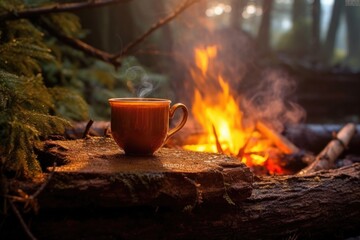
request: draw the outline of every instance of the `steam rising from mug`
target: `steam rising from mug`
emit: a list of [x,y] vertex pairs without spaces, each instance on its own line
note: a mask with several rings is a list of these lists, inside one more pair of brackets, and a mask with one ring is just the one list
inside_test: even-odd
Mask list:
[[137,89],[136,93],[137,97],[144,98],[150,95],[152,91],[156,89],[156,87],[151,79],[143,67],[139,66],[134,66],[127,69],[126,74],[129,80],[134,81],[135,81],[140,78],[140,82],[138,86],[136,87]]

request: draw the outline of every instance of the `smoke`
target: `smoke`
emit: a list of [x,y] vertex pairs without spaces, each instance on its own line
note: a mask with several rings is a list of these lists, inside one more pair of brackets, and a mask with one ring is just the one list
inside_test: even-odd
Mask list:
[[127,79],[134,83],[136,91],[136,96],[142,98],[148,97],[157,87],[157,84],[155,84],[143,67],[139,66],[134,66],[127,69],[126,74]]
[[257,84],[253,88],[246,92],[245,96],[241,101],[242,106],[251,118],[259,119],[265,121],[278,131],[282,131],[285,124],[297,123],[301,121],[305,118],[305,111],[301,106],[295,103],[294,95],[296,88],[296,82],[287,74],[282,70],[271,68],[273,69],[265,69],[260,75]]

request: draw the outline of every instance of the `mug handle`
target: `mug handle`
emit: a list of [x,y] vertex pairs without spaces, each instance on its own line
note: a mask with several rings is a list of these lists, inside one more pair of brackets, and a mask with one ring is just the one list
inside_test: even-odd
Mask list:
[[165,141],[166,141],[173,135],[181,129],[185,124],[187,120],[188,116],[188,112],[187,108],[184,104],[180,103],[176,103],[178,104],[175,104],[170,108],[169,117],[171,119],[173,118],[174,114],[177,109],[181,108],[183,112],[183,116],[182,119],[179,124],[168,132],[167,136]]

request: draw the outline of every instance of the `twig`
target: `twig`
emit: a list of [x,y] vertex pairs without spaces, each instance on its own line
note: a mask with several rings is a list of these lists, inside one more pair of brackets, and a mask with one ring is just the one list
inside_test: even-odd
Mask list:
[[38,206],[37,198],[39,194],[43,191],[50,181],[54,174],[56,167],[56,162],[54,162],[53,169],[46,181],[42,184],[34,194],[30,195],[26,194],[23,190],[19,189],[17,191],[20,196],[16,196],[6,195],[7,199],[9,199],[9,202],[14,201],[19,202],[23,202],[24,204],[24,211],[26,212],[30,210],[31,208],[35,211],[33,212],[37,212],[39,207]]
[[6,20],[13,20],[23,18],[29,18],[40,15],[50,13],[62,12],[75,10],[89,8],[93,8],[112,4],[129,2],[131,0],[89,0],[84,2],[70,3],[59,3],[48,5],[37,7],[10,11],[6,13],[0,15],[0,22]]
[[151,26],[148,30],[132,42],[125,46],[123,50],[116,54],[114,56],[115,59],[120,57],[124,55],[128,55],[130,51],[131,50],[142,42],[150,35],[155,31],[175,18],[189,7],[200,0],[185,0],[171,13],[167,16],[162,19],[161,19],[156,23]]
[[216,144],[217,150],[219,153],[224,153],[224,152],[220,143],[216,130],[214,125],[212,123],[212,127],[213,133],[215,137]]
[[5,195],[5,196],[8,201],[4,202],[8,202],[19,221],[22,227],[29,238],[33,240],[36,240],[36,238],[31,232],[24,220],[22,216],[17,208],[14,203],[14,201],[21,202],[25,203],[24,204],[24,210],[26,213],[26,209],[30,206],[33,207],[35,212],[37,212],[38,208],[38,204],[36,200],[39,194],[43,191],[50,181],[52,177],[54,174],[56,167],[56,162],[54,162],[53,168],[49,176],[45,182],[40,186],[34,194],[30,195],[27,194],[23,191],[19,189],[18,192],[21,196],[11,196]]
[[52,178],[55,172],[56,166],[56,162],[54,162],[52,171],[51,172],[46,181],[39,187],[35,193],[30,196],[35,199],[45,188],[48,184]]
[[26,234],[27,234],[30,239],[35,240],[36,240],[36,237],[32,234],[30,230],[26,224],[18,209],[16,207],[12,201],[8,201],[12,209],[19,221]]
[[86,127],[83,134],[82,138],[86,138],[89,132],[91,127],[94,122],[92,119],[90,119],[86,126]]

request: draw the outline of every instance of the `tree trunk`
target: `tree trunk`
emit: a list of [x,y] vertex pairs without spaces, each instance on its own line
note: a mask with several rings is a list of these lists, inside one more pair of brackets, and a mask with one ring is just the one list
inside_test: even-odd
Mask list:
[[[303,176],[281,176],[255,177],[236,159],[218,154],[200,153],[171,149],[162,149],[153,157],[126,157],[111,139],[99,138],[91,138],[86,140],[68,141],[47,141],[42,149],[44,159],[53,160],[66,159],[70,162],[57,168],[47,188],[39,197],[41,212],[31,219],[31,229],[35,235],[41,239],[326,239],[340,239],[360,235],[360,163],[339,169],[319,172]],[[13,218],[8,218],[0,232],[0,236],[22,237]],[[17,183],[12,185],[27,192],[33,192],[40,183]]]
[[332,11],[331,18],[325,41],[324,47],[322,51],[323,59],[328,62],[331,62],[334,52],[335,48],[335,44],[337,32],[339,27],[340,17],[342,13],[344,6],[344,1],[342,0],[335,0],[334,3]]
[[312,6],[312,52],[315,59],[318,59],[319,50],[320,46],[320,30],[321,8],[321,4],[320,0],[314,0]]
[[295,56],[302,57],[306,56],[309,54],[311,47],[311,27],[306,21],[308,14],[308,5],[307,1],[301,0],[294,0],[292,8],[292,24],[293,22],[292,31],[292,37],[291,41],[292,41],[291,47],[292,52]]
[[271,13],[273,4],[273,0],[266,0],[268,1],[263,1],[263,7],[262,5],[263,13],[259,30],[257,37],[257,43],[259,48],[262,53],[267,53],[270,49],[270,43],[271,37],[270,33],[271,19]]
[[293,1],[292,14],[292,20],[293,24],[296,24],[298,22],[303,20],[306,15],[307,2],[303,0],[295,0]]
[[360,66],[360,34],[359,27],[358,23],[360,22],[360,12],[359,7],[351,6],[349,6],[345,8],[345,12],[347,28],[348,53],[347,58],[348,63],[349,62],[350,66],[356,68],[354,69],[358,70]]
[[230,24],[231,28],[241,30],[242,28],[242,13],[248,1],[246,0],[232,0],[231,3],[231,7],[232,9],[230,17]]

